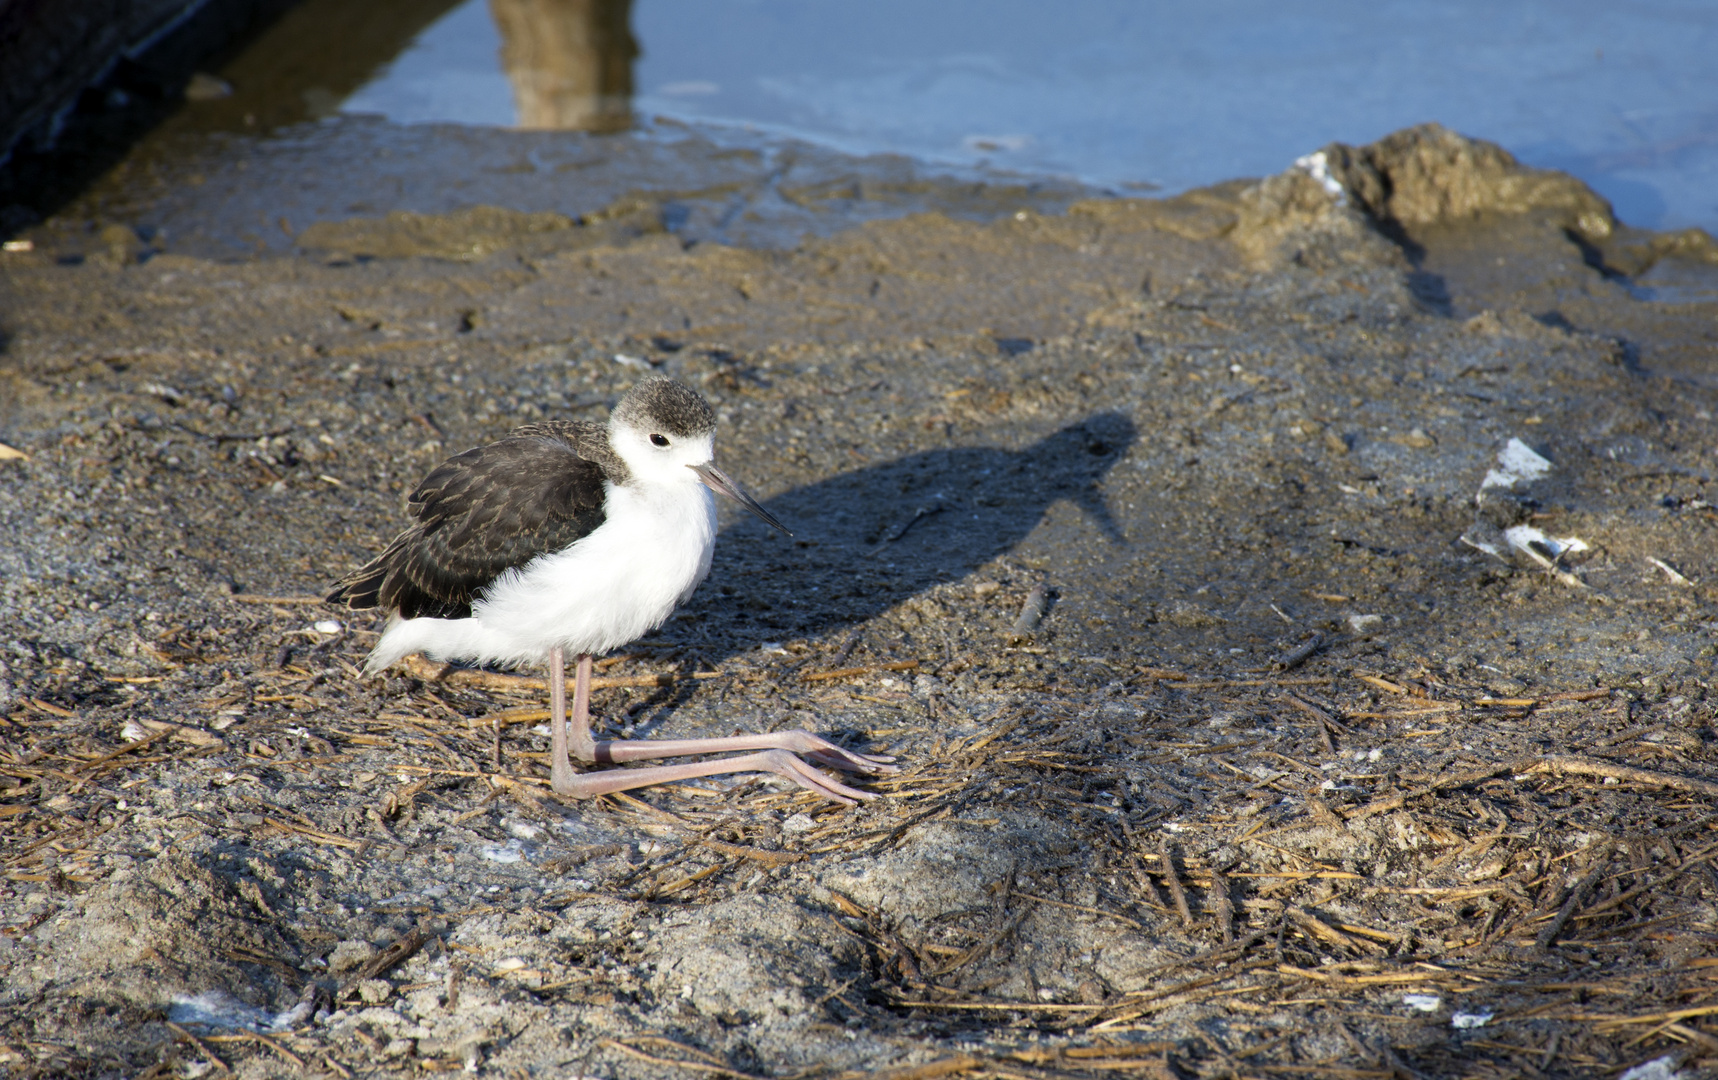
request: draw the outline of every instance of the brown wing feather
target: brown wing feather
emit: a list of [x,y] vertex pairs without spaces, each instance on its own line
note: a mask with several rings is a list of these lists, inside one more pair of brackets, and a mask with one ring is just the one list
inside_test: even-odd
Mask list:
[[472,603],[497,576],[540,555],[566,548],[602,525],[605,470],[610,455],[599,425],[552,421],[521,428],[499,441],[461,453],[436,467],[409,497],[408,509],[417,520],[373,560],[336,583],[326,600],[356,608],[384,607],[407,617],[468,618]]

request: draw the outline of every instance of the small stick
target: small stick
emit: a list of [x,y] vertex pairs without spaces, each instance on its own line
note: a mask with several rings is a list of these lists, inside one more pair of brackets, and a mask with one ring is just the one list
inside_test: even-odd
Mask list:
[[1161,910],[1167,910],[1169,906],[1144,867],[1144,859],[1140,856],[1134,831],[1124,818],[1119,824],[1126,842],[1126,846],[1135,863],[1134,877],[1149,899],[1150,905]]
[[1662,787],[1718,798],[1718,783],[1687,777],[1635,768],[1591,759],[1562,755],[1554,755],[1532,763],[1523,772],[1549,772],[1554,771],[1616,779],[1621,782],[1629,782]]
[[304,1068],[305,1063],[303,1059],[275,1040],[266,1035],[259,1032],[251,1033],[252,1039],[268,1047],[285,1058],[298,1068]]
[[907,671],[919,668],[919,660],[901,661],[868,666],[858,666],[810,673],[800,676],[803,682],[816,682],[849,677],[879,671]]
[[500,773],[504,770],[500,720],[496,718],[491,718],[491,725],[493,736],[493,761],[495,772]]
[[1167,910],[1170,906],[1165,900],[1161,892],[1144,869],[1140,868],[1135,871],[1135,877],[1147,896],[1150,904],[1157,909]]
[[225,1073],[231,1075],[232,1069],[201,1040],[197,1036],[181,1026],[171,1021],[167,1021],[167,1027],[183,1040],[189,1042],[205,1057]]
[[1177,911],[1185,928],[1192,929],[1193,919],[1184,888],[1179,878],[1174,861],[1174,851],[1172,845],[1166,842],[1160,847],[1159,858],[1162,864],[1162,872]]
[[1324,642],[1325,636],[1322,631],[1315,631],[1312,635],[1300,644],[1274,661],[1271,666],[1278,671],[1293,670],[1313,655]]
[[1232,944],[1234,940],[1234,921],[1235,911],[1233,901],[1229,891],[1229,883],[1226,877],[1213,866],[1209,871],[1211,882],[1210,894],[1218,921],[1222,941],[1225,945]]
[[1038,584],[1031,589],[1022,607],[1019,616],[1008,633],[1012,641],[1019,641],[1028,638],[1037,630],[1048,611],[1049,590],[1042,584]]
[[404,935],[392,943],[378,955],[362,967],[352,978],[352,983],[377,978],[414,956],[431,937],[421,925],[415,926]]
[[1673,1022],[1665,1026],[1665,1030],[1679,1035],[1701,1046],[1706,1056],[1712,1056],[1718,1052],[1718,1039],[1696,1028]]
[[863,636],[863,629],[855,629],[850,634],[837,653],[830,661],[830,666],[838,668],[846,662],[859,644]]
[[1541,950],[1549,949],[1584,900],[1587,894],[1600,879],[1608,868],[1613,848],[1607,841],[1596,853],[1589,870],[1575,886],[1553,919],[1538,935],[1535,944]]
[[1293,693],[1284,695],[1285,700],[1313,717],[1323,745],[1327,753],[1335,754],[1337,750],[1331,731],[1332,718],[1323,710]]
[[763,1078],[721,1065],[657,1056],[613,1039],[602,1039],[598,1045],[610,1049],[651,1064],[675,1067],[705,1073],[713,1073],[725,1076],[739,1077],[743,1080],[763,1080]]
[[912,518],[890,537],[888,537],[887,542],[895,542],[901,539],[917,524],[924,519],[939,513],[944,509],[943,505],[939,504],[931,507],[919,507]]
[[1560,1042],[1561,1033],[1553,1031],[1544,1053],[1539,1063],[1539,1068],[1542,1073],[1556,1057]]

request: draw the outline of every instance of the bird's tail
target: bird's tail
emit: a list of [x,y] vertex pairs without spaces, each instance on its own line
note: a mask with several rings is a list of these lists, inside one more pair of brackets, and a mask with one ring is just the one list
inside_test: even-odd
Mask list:
[[516,664],[541,661],[541,650],[485,626],[476,618],[447,619],[431,617],[407,618],[397,614],[392,616],[365,665],[365,676],[378,675],[398,660],[414,652],[420,652],[433,660],[452,661],[480,659],[486,662]]
[[403,657],[420,650],[423,636],[414,626],[419,620],[404,619],[396,614],[390,618],[381,637],[365,663],[363,673],[366,678],[377,676]]

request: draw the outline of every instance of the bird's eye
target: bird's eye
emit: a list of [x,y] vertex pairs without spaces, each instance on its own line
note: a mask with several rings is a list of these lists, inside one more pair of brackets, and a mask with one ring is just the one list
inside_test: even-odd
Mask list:
[[649,436],[652,444],[658,447],[667,447],[670,439],[658,433],[654,433]]

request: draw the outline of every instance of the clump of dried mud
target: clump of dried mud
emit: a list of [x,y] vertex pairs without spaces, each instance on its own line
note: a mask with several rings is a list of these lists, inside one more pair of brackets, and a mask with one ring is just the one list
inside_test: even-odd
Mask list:
[[[1427,127],[1325,155],[1278,176],[1158,201],[1100,201],[980,226],[931,215],[869,225],[781,253],[681,245],[635,201],[583,223],[487,211],[320,227],[298,256],[232,264],[116,249],[80,265],[5,255],[0,442],[20,453],[0,464],[0,817],[7,877],[0,889],[0,1055],[20,1075],[411,1074],[444,1069],[503,1075],[1233,1076],[1609,1075],[1645,1060],[1710,1068],[1718,776],[1711,686],[1718,597],[1718,383],[1709,237],[1632,234],[1574,180],[1523,170],[1498,149]],[[403,494],[441,457],[541,416],[598,417],[646,366],[699,385],[720,411],[724,463],[795,531],[791,541],[740,519],[725,528],[710,582],[668,627],[605,666],[599,723],[643,737],[803,726],[898,755],[907,768],[850,811],[747,777],[563,806],[546,792],[541,695],[519,679],[417,666],[367,684],[356,673],[377,625],[317,606],[315,596],[401,526]]]

